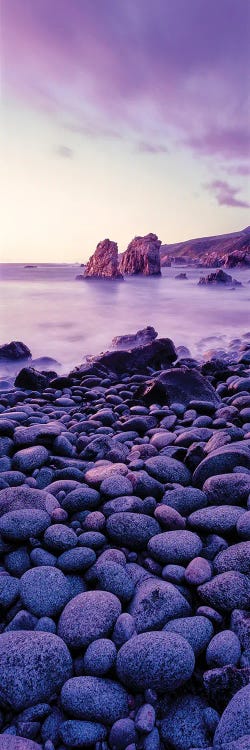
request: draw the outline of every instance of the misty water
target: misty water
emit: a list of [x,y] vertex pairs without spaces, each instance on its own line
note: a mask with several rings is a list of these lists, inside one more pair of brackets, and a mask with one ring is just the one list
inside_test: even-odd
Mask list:
[[[231,272],[234,278],[242,282],[242,286],[235,289],[221,288],[207,288],[197,285],[200,276],[211,271],[186,267],[175,267],[163,269],[162,277],[130,277],[123,281],[76,281],[75,276],[83,271],[78,265],[40,265],[34,268],[27,268],[18,264],[1,264],[0,269],[0,313],[1,321],[0,344],[14,340],[23,341],[31,350],[33,357],[50,356],[62,363],[62,373],[82,362],[87,355],[104,351],[110,347],[112,338],[116,335],[132,333],[147,325],[153,325],[161,337],[171,337],[176,345],[186,345],[194,357],[199,357],[207,351],[213,349],[227,349],[232,339],[242,337],[250,328],[250,271],[236,269]],[[174,277],[181,271],[186,271],[188,280],[178,280]]]

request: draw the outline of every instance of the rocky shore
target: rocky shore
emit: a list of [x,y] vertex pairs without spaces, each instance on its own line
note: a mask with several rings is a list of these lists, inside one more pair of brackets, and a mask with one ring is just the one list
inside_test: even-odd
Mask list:
[[26,367],[18,375],[15,387],[0,394],[0,750],[62,750],[85,747],[109,750],[250,750],[250,334],[238,343],[237,356],[215,357],[201,364],[188,356],[180,361],[171,339],[157,339],[152,328],[132,337],[115,339],[113,350],[90,360],[64,377]]

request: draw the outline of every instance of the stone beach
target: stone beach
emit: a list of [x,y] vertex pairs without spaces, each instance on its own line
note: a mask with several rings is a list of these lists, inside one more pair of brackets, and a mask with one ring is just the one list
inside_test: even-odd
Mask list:
[[64,376],[50,370],[41,373],[27,362],[12,387],[0,391],[0,750],[63,750],[86,747],[105,750],[250,750],[250,334],[244,334],[233,357],[211,355],[204,363],[188,356],[180,361],[172,339],[158,337],[150,327],[133,336],[116,338],[113,349],[90,359]]

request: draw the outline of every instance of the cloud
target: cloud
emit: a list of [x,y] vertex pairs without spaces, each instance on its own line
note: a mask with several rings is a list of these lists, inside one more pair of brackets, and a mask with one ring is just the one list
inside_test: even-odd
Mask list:
[[168,153],[168,148],[163,144],[152,143],[144,141],[139,141],[136,145],[136,151],[140,153],[155,154],[159,154]]
[[69,121],[77,127],[83,127],[90,111],[94,112],[94,120],[89,133],[118,133],[125,137],[140,132],[142,141],[154,145],[153,133],[157,124],[160,143],[170,136],[185,147],[205,156],[221,156],[227,160],[244,157],[249,151],[249,106],[247,76],[250,59],[249,31],[250,5],[244,0],[210,0],[206,2],[197,0],[129,0],[125,2],[114,0],[52,0],[2,0],[2,38],[3,42],[2,73],[4,88],[8,93],[59,118],[61,122]]
[[250,164],[237,164],[239,165],[225,166],[225,170],[226,170],[228,174],[242,176],[246,176],[246,177],[250,176]]
[[67,159],[72,159],[74,154],[73,150],[69,147],[64,145],[59,145],[55,150],[56,154],[62,158]]
[[206,189],[213,194],[219,205],[240,208],[250,208],[250,203],[246,201],[239,199],[236,197],[240,190],[240,188],[237,188],[229,184],[228,182],[220,180],[215,180],[204,185],[205,189]]

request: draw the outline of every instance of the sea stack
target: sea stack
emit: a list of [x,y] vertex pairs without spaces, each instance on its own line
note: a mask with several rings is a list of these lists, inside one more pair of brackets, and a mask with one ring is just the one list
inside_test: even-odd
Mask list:
[[90,258],[88,262],[84,273],[82,277],[84,279],[121,279],[123,278],[118,266],[118,248],[117,243],[108,239],[99,242],[94,253]]
[[122,274],[131,275],[141,274],[148,276],[161,274],[160,257],[160,249],[161,243],[156,234],[150,233],[144,237],[139,236],[135,237],[130,243],[126,251],[123,255],[120,262],[120,270]]

